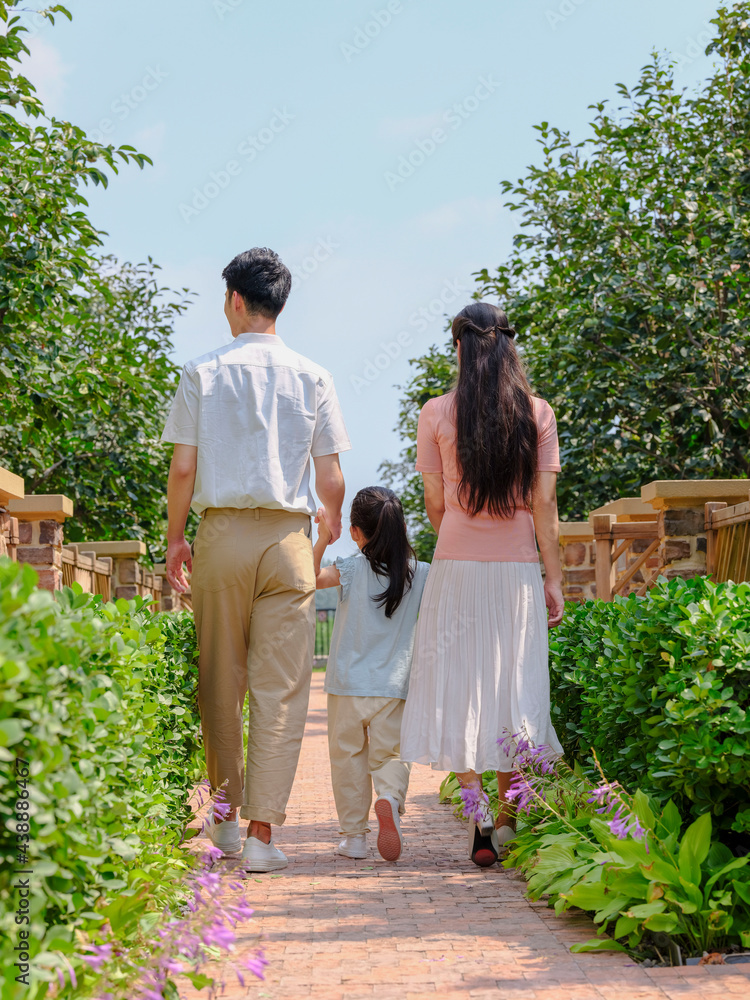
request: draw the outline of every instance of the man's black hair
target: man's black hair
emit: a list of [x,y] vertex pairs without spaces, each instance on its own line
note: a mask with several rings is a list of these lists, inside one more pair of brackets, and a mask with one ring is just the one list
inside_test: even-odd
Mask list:
[[244,301],[248,313],[261,315],[270,319],[275,319],[281,311],[289,295],[292,281],[290,272],[275,252],[267,248],[254,248],[239,254],[224,268],[222,275],[230,292],[238,292]]

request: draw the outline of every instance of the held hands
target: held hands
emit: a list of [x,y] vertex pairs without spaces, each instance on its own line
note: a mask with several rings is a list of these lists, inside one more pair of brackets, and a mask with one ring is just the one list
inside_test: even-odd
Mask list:
[[562,620],[564,612],[564,601],[562,591],[562,583],[555,581],[550,581],[545,579],[544,587],[545,603],[549,613],[548,618],[548,628],[553,628],[560,624]]
[[188,573],[192,572],[192,557],[190,545],[183,536],[180,540],[169,541],[166,557],[166,577],[173,589],[180,593],[188,592],[189,585],[184,572],[183,564],[186,564]]
[[342,529],[340,516],[337,523],[332,522],[325,508],[321,506],[318,510],[315,517],[315,522],[318,526],[318,534],[320,539],[325,539],[328,546],[339,539]]

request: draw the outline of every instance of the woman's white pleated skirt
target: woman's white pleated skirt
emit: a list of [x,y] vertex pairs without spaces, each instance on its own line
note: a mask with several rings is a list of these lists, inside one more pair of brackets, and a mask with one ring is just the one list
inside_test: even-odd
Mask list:
[[440,771],[512,771],[512,760],[497,742],[508,734],[523,732],[536,746],[549,746],[558,754],[563,752],[550,719],[547,617],[541,573],[538,563],[435,560],[431,565],[420,608],[410,681],[401,732],[401,757],[403,761],[427,764]]

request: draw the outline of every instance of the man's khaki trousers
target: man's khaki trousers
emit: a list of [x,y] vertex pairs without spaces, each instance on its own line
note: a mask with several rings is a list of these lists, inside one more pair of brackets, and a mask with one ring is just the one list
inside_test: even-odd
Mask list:
[[[315,584],[309,515],[269,509],[210,508],[205,512],[195,539],[191,584],[199,649],[199,704],[209,781],[214,789],[224,785],[228,802],[244,819],[282,825],[297,766],[307,712],[314,648],[314,606]],[[246,761],[243,754],[243,705],[247,693],[249,708]]]
[[400,759],[400,733],[405,701],[397,698],[354,696],[340,696],[329,694],[327,702],[329,752],[332,784],[341,835],[354,836],[368,832],[373,785],[377,796],[390,795],[398,801],[399,812],[403,814],[411,767]]

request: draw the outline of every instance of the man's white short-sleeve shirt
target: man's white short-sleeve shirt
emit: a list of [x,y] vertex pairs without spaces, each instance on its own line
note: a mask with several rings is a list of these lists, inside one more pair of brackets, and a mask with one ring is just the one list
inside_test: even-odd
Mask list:
[[313,513],[317,510],[310,486],[310,459],[351,449],[331,373],[291,349],[275,334],[245,333],[235,337],[234,342],[186,364],[161,438],[163,442],[198,446],[196,479],[191,507],[198,513],[209,507],[268,508]]

